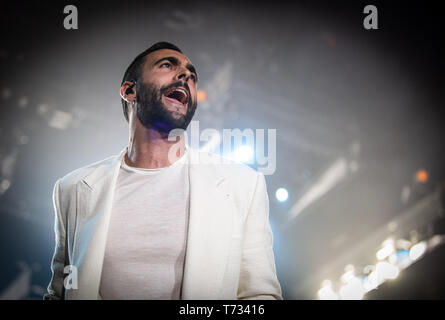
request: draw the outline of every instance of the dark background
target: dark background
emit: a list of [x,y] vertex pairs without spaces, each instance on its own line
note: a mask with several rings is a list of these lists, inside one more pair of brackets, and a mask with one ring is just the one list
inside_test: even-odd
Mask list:
[[[270,217],[275,239],[275,252],[278,276],[286,299],[314,299],[323,278],[337,279],[343,271],[342,255],[361,243],[370,243],[359,257],[353,254],[347,263],[362,264],[373,263],[376,243],[366,240],[396,217],[400,217],[420,199],[444,187],[443,64],[443,17],[437,1],[414,2],[404,1],[369,2],[359,1],[231,2],[223,1],[113,2],[14,1],[2,4],[0,63],[1,67],[0,184],[0,258],[0,299],[40,299],[50,279],[49,266],[54,246],[51,194],[55,181],[70,171],[119,152],[127,142],[127,125],[121,111],[119,88],[123,72],[134,57],[156,41],[169,41],[179,46],[197,67],[200,80],[199,87],[207,92],[208,100],[198,105],[196,116],[201,128],[277,128],[277,166],[274,174],[266,177],[270,200]],[[439,246],[401,274],[398,279],[384,284],[365,296],[370,299],[444,299],[444,247]],[[292,207],[314,184],[332,164],[339,159],[348,164],[348,176],[292,219],[290,213]],[[416,233],[421,240],[444,232],[441,206],[434,215],[429,211],[415,217],[416,228],[399,230],[400,236]],[[63,8],[69,4],[77,5],[79,15],[79,30],[65,30]],[[368,3],[378,7],[378,30],[365,30],[363,9]],[[289,201],[281,203],[275,199],[275,191],[279,186],[289,189]],[[418,169],[427,170],[429,178],[425,184],[416,181],[415,174]],[[411,190],[408,199],[400,200],[403,188]]]

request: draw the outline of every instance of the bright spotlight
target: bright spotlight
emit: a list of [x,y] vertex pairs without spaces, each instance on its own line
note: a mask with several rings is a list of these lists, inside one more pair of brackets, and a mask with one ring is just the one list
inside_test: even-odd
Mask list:
[[327,280],[323,281],[322,287],[318,292],[318,296],[320,300],[338,300],[339,298],[337,293],[333,290],[331,281]]
[[348,283],[355,279],[355,269],[353,265],[349,264],[345,267],[345,273],[341,276],[341,280],[345,283]]
[[207,98],[207,92],[205,90],[199,89],[198,88],[197,95],[198,102],[202,102],[206,100]]
[[421,169],[417,171],[415,175],[416,180],[421,183],[426,183],[428,180],[428,172],[426,170],[422,169]]
[[384,261],[382,262],[377,263],[376,267],[376,271],[378,275],[383,281],[387,279],[394,279],[398,277],[400,271],[398,267],[398,266],[392,264]]
[[281,202],[283,202],[287,200],[288,198],[288,193],[287,189],[283,188],[278,188],[276,191],[275,195],[277,200]]
[[412,261],[414,261],[421,257],[425,252],[427,247],[426,242],[422,241],[412,246],[409,253],[409,256]]
[[395,250],[394,246],[394,242],[392,240],[388,240],[384,242],[381,249],[376,253],[376,258],[377,256],[378,260],[383,260],[393,254]]
[[246,163],[250,163],[253,161],[254,153],[252,147],[244,145],[242,146],[241,146],[235,150],[232,156],[235,161]]
[[409,256],[409,250],[401,250],[397,251],[397,265],[402,269],[407,268],[412,262]]
[[352,278],[351,278],[347,284],[340,288],[339,293],[340,296],[342,300],[361,300],[363,297],[365,293],[365,288],[364,288],[360,279],[356,277]]
[[370,291],[377,288],[382,282],[381,278],[380,280],[379,277],[379,276],[375,270],[371,272],[365,280],[363,285],[366,292]]

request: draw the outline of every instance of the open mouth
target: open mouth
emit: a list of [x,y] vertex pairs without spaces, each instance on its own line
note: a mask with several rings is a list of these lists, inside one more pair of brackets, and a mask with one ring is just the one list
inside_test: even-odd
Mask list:
[[180,87],[176,87],[168,90],[163,94],[167,99],[169,101],[176,105],[178,105],[184,107],[186,106],[188,102],[189,96],[187,92],[184,88]]

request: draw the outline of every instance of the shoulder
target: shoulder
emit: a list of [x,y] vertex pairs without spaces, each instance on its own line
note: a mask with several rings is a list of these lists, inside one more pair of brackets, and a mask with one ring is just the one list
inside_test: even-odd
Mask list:
[[198,172],[201,179],[211,179],[217,181],[224,181],[225,190],[232,195],[233,202],[237,207],[239,212],[247,213],[254,202],[257,201],[265,208],[267,207],[268,199],[266,182],[263,173],[257,171],[244,164],[221,156],[213,153],[197,151],[193,151],[195,163],[191,163],[192,166],[196,166]]
[[84,179],[94,172],[98,170],[107,170],[111,164],[115,161],[118,156],[114,155],[87,165],[74,170],[68,173],[59,179],[58,182],[61,189],[65,189],[75,185],[80,181]]
[[219,155],[214,153],[206,152],[195,150],[191,150],[191,165],[197,165],[204,170],[215,172],[228,178],[240,182],[241,184],[252,183],[256,184],[257,179],[262,177],[262,173],[259,172],[244,164],[225,157]]

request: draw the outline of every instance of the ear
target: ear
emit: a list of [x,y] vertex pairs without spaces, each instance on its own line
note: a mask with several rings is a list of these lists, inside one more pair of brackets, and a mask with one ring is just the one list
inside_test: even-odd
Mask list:
[[120,94],[121,98],[125,100],[127,102],[131,103],[135,102],[136,96],[136,86],[134,82],[129,81],[125,81],[122,85],[120,89]]

